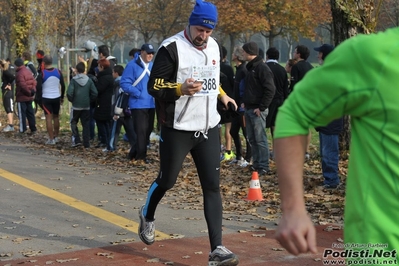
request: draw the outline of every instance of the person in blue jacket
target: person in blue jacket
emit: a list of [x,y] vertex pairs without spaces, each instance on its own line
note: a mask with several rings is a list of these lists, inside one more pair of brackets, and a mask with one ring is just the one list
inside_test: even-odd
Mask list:
[[147,87],[153,63],[152,61],[155,52],[154,47],[150,44],[143,44],[141,48],[140,53],[136,53],[134,59],[127,64],[122,76],[120,83],[120,87],[124,92],[129,94],[129,105],[131,112],[133,127],[136,134],[136,144],[132,146],[128,156],[129,159],[137,161],[142,160],[146,162],[148,138],[149,138],[151,126],[149,122],[154,120],[151,118],[155,105],[154,99],[148,92]]

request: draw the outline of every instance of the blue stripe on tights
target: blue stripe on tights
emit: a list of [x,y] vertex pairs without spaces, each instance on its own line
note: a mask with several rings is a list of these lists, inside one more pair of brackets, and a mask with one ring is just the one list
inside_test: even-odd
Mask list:
[[143,210],[143,214],[145,218],[147,214],[147,210],[149,203],[150,199],[154,191],[158,186],[159,185],[155,182],[153,182],[148,192],[147,198],[144,209]]

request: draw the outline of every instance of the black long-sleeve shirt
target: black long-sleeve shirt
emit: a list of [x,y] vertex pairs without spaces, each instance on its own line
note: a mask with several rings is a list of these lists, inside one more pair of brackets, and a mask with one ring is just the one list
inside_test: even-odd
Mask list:
[[273,100],[283,100],[287,98],[288,96],[288,80],[287,73],[284,67],[282,67],[279,63],[272,61],[266,63],[269,67],[273,73],[274,77],[274,82],[276,87],[276,91]]
[[301,80],[309,70],[313,69],[313,66],[308,62],[304,60],[299,60],[293,67],[292,65],[291,73],[291,77],[290,90],[288,91],[292,92],[294,88],[296,83],[297,83]]

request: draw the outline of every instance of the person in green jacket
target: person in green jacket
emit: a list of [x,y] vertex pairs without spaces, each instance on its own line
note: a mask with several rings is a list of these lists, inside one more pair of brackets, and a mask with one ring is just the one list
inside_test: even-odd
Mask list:
[[[323,66],[309,72],[301,82],[297,84],[294,91],[280,109],[277,117],[275,136],[276,160],[281,196],[281,206],[283,214],[276,233],[277,240],[291,253],[296,255],[301,253],[317,251],[315,229],[305,207],[302,177],[305,146],[309,128],[323,126],[344,115],[351,115],[351,140],[350,155],[346,185],[346,195],[344,217],[344,246],[347,250],[347,255],[330,250],[324,253],[324,258],[332,258],[332,253],[346,258],[348,265],[379,265],[389,260],[389,265],[398,265],[399,261],[396,250],[399,246],[399,106],[398,102],[399,94],[399,26],[380,33],[354,37],[340,44],[326,59]],[[358,252],[355,259],[354,251]]]
[[82,145],[77,125],[80,118],[83,130],[82,136],[83,138],[83,144],[85,148],[90,148],[90,103],[94,101],[97,97],[98,93],[96,87],[90,78],[85,74],[85,64],[81,62],[76,65],[76,70],[77,74],[73,77],[68,87],[67,94],[67,98],[72,104],[72,108],[70,116],[71,118],[72,144],[72,148],[77,146]]

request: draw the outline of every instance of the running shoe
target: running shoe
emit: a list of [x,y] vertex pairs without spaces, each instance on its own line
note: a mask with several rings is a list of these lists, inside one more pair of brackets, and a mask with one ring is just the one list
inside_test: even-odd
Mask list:
[[214,251],[209,254],[209,259],[208,266],[234,266],[238,265],[239,261],[238,257],[224,246],[217,246],[217,247]]
[[46,143],[44,144],[49,145],[55,145],[56,143],[54,139],[48,139]]
[[231,151],[229,155],[226,151],[223,155],[222,154],[221,161],[229,161],[235,159],[236,156],[235,156],[234,152]]
[[144,216],[143,212],[144,208],[144,204],[140,209],[139,211],[139,215],[140,221],[139,230],[138,234],[140,238],[142,241],[143,242],[148,245],[152,245],[155,241],[155,227],[154,222],[147,222],[145,217]]
[[8,125],[1,131],[6,132],[10,132],[14,131],[14,127],[9,125]]

